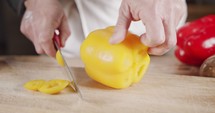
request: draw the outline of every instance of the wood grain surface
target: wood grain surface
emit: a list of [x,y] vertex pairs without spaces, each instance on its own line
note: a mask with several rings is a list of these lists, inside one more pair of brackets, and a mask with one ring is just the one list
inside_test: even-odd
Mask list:
[[94,81],[87,76],[84,70],[82,62],[78,58],[74,59],[67,59],[71,68],[74,72],[84,99],[82,101],[77,94],[73,92],[69,87],[59,94],[55,95],[49,95],[27,90],[23,88],[23,84],[29,80],[38,79],[43,79],[48,80],[58,78],[63,79],[67,79],[63,69],[59,67],[54,59],[44,56],[0,56],[0,113],[215,113],[215,78],[198,77],[198,68],[184,65],[176,60],[173,55],[166,54],[165,56],[159,57],[152,56],[150,66],[142,80],[138,83],[126,89],[118,90],[106,87]]

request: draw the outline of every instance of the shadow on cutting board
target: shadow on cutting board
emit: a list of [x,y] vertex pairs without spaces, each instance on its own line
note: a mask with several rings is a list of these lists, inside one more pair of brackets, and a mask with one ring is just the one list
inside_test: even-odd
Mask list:
[[112,88],[110,88],[99,83],[88,77],[88,76],[84,68],[82,67],[72,67],[72,69],[76,77],[78,84],[85,87],[90,88],[97,89],[112,90],[114,89]]

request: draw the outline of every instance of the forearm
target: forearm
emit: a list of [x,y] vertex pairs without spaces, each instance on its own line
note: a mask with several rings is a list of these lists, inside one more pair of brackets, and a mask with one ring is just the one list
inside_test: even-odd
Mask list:
[[24,14],[25,10],[24,1],[26,0],[7,0],[7,1],[9,4],[18,15],[21,16]]

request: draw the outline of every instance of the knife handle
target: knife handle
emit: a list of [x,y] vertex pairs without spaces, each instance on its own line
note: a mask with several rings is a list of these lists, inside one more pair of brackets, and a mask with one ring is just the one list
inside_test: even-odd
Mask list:
[[53,41],[56,42],[57,42],[58,47],[62,47],[61,38],[60,40],[59,34],[58,36],[55,32],[54,34]]

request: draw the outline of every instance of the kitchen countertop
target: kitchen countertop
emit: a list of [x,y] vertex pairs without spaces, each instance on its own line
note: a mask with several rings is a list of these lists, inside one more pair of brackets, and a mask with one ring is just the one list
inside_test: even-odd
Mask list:
[[181,63],[170,53],[160,57],[152,56],[150,66],[142,80],[128,88],[119,90],[106,87],[94,81],[87,76],[84,70],[83,65],[79,58],[67,59],[71,68],[74,72],[84,99],[82,101],[77,94],[73,92],[70,88],[67,88],[59,94],[53,95],[43,94],[39,92],[30,91],[23,88],[23,84],[29,80],[38,79],[43,79],[48,80],[57,78],[66,79],[63,69],[57,64],[55,60],[46,56],[0,56],[0,113],[215,113],[215,78],[203,77],[198,77],[198,68],[185,65]]

